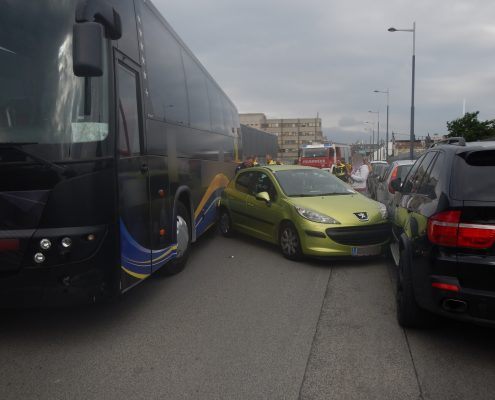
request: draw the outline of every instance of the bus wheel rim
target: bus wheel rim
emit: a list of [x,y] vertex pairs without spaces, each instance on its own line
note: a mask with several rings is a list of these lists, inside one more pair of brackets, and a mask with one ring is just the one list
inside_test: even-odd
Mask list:
[[220,228],[222,233],[228,233],[228,232],[230,229],[229,218],[227,213],[225,212],[223,212],[220,218]]
[[186,220],[179,215],[177,218],[177,257],[181,257],[187,250],[189,241],[189,231]]

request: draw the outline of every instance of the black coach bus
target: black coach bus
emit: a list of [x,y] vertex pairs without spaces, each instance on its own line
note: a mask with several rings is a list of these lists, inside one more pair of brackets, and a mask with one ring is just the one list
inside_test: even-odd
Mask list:
[[0,5],[0,305],[67,303],[93,301],[124,292],[158,270],[171,275],[183,269],[192,243],[216,221],[216,202],[232,175],[239,156],[240,126],[236,108],[156,9],[148,0],[1,0]]

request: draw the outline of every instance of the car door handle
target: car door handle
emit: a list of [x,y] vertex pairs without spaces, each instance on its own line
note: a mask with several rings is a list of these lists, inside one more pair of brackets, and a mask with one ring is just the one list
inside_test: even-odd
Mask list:
[[254,207],[254,204],[248,202],[247,205],[249,207]]
[[148,168],[149,169],[147,164],[146,163],[142,163],[140,167],[141,174],[142,172],[143,174],[148,172]]

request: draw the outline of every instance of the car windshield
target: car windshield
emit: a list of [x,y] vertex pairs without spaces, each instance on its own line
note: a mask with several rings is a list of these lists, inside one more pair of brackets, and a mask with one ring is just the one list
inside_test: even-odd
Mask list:
[[316,169],[297,169],[293,170],[285,170],[275,172],[276,178],[286,195],[290,197],[303,197],[314,196],[337,195],[345,195],[355,193],[351,188],[327,171]]
[[[82,78],[74,76],[72,64],[72,29],[75,13],[75,2],[56,0],[37,2],[22,0],[3,0],[0,5],[0,144],[13,143],[27,148],[31,152],[50,159],[84,158],[102,155],[108,148],[102,142],[107,139],[109,132],[108,91],[106,67],[102,77],[94,78]],[[19,3],[27,3],[21,7]]]

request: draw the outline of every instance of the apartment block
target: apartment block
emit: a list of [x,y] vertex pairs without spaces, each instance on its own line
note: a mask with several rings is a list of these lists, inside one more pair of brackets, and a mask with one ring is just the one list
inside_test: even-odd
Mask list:
[[240,114],[240,118],[241,124],[265,131],[272,134],[276,135],[278,139],[278,150],[277,159],[284,160],[290,162],[298,158],[300,147],[305,144],[320,143],[324,141],[322,130],[321,118],[318,117],[314,118],[267,119],[264,113],[252,113],[250,114]]

